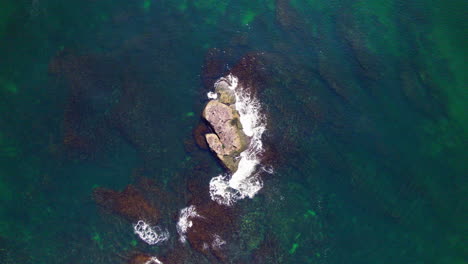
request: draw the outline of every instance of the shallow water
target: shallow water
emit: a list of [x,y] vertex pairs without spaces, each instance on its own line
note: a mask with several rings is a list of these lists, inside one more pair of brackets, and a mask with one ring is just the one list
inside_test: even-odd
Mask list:
[[[365,1],[351,0],[167,1],[79,1],[25,0],[0,3],[0,263],[126,263],[132,254],[145,253],[169,263],[221,263],[467,263],[466,240],[467,205],[466,200],[467,121],[466,62],[466,4],[462,1]],[[215,176],[225,173],[214,155],[196,146],[192,132],[200,122],[200,116],[214,81],[239,67],[243,57],[251,67],[239,80],[249,80],[267,121],[262,138],[265,155],[260,162],[274,173],[261,172],[263,187],[252,199],[246,198],[232,205],[232,216],[215,221],[218,208],[209,216],[209,182]],[[157,230],[169,230],[169,240],[149,246],[134,233],[133,226],[137,222],[108,211],[95,193],[103,188],[121,191],[129,184],[135,186],[149,203],[158,209]],[[213,240],[206,252],[198,249],[193,236],[183,243],[178,238],[177,223],[180,210],[196,203],[198,213],[219,233],[209,233]],[[185,255],[174,261],[177,252]]]

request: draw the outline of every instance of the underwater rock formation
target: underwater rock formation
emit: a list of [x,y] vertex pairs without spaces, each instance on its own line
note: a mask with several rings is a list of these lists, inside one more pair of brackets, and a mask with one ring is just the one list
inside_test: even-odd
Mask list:
[[[195,169],[189,177],[188,186],[188,198],[187,207],[181,210],[177,217],[179,240],[183,237],[182,243],[177,243],[177,246],[167,254],[160,258],[164,263],[193,263],[190,261],[203,255],[206,259],[197,259],[197,263],[231,263],[232,259],[227,259],[232,249],[233,234],[238,230],[238,222],[237,220],[239,211],[236,208],[218,204],[210,199],[209,195],[206,191],[206,183],[203,179],[207,177],[207,172],[206,168]],[[180,228],[182,223],[186,228]],[[190,247],[186,247],[187,243]]]
[[384,71],[386,71],[385,64],[381,63],[378,57],[373,53],[369,47],[368,41],[364,32],[366,32],[362,25],[359,25],[355,17],[348,12],[341,12],[337,20],[337,33],[344,43],[348,45],[356,62],[357,62],[358,66],[357,72],[370,79],[377,80],[381,78]]
[[160,213],[158,209],[151,205],[145,197],[132,185],[128,185],[124,190],[120,192],[104,188],[95,188],[93,195],[95,200],[99,205],[113,213],[119,214],[131,222],[136,222],[140,220],[144,220],[153,225],[157,224],[160,217]]
[[298,23],[298,14],[290,4],[290,1],[286,0],[277,0],[276,3],[276,8],[275,10],[276,20],[278,24],[287,29],[293,29],[297,27]]
[[193,131],[192,134],[193,134],[193,138],[195,142],[198,147],[205,150],[209,148],[206,141],[205,136],[207,133],[211,132],[211,130],[204,122],[200,122],[197,126]]
[[140,83],[136,77],[126,77],[122,85],[122,97],[113,109],[112,114],[111,123],[114,129],[118,131],[122,138],[138,151],[145,163],[145,167],[150,169],[157,160],[161,158],[160,148],[161,144],[161,139],[158,135],[160,127],[147,125],[157,123],[158,112],[152,104],[159,105],[163,104],[159,100],[157,95],[148,90],[148,87]]
[[238,78],[239,84],[244,89],[248,89],[248,94],[255,95],[258,91],[258,90],[264,87],[264,84],[270,76],[271,73],[267,71],[267,68],[272,66],[271,65],[274,61],[274,54],[262,52],[252,52],[244,55],[236,64],[232,69],[230,73]]
[[136,253],[138,254],[134,254],[129,260],[128,264],[163,264],[163,261],[155,257],[150,256],[146,254],[140,253]]
[[187,232],[187,239],[192,248],[204,254],[211,262],[216,263],[220,262],[224,263],[228,260],[223,252],[226,242],[224,239],[230,238],[231,233],[236,229],[234,210],[231,208],[211,201],[196,207],[199,217],[191,217],[192,225]]
[[205,60],[202,75],[202,81],[206,89],[211,89],[218,78],[222,77],[226,72],[225,64],[226,62],[226,54],[222,50],[215,48],[209,50],[205,56]]
[[141,253],[137,253],[139,254],[134,254],[129,260],[128,264],[144,264],[151,260],[151,256]]
[[225,85],[221,82],[216,89],[219,93],[218,99],[212,100],[206,105],[202,115],[214,129],[214,133],[210,133],[205,135],[206,140],[211,150],[215,152],[225,167],[234,172],[237,170],[238,164],[237,156],[248,147],[248,139],[242,130],[242,126],[239,119],[239,115],[233,104],[227,104],[235,101],[234,95],[229,92],[227,87],[223,88],[217,88]]
[[112,59],[101,55],[79,55],[72,51],[64,50],[53,57],[49,64],[49,72],[55,76],[68,87],[68,94],[65,103],[62,126],[63,132],[63,137],[62,141],[66,155],[75,158],[83,159],[92,157],[110,141],[109,127],[107,125],[108,116],[107,111],[113,107],[114,103],[117,99],[119,83],[116,72],[120,70],[118,67],[112,67],[114,64]]

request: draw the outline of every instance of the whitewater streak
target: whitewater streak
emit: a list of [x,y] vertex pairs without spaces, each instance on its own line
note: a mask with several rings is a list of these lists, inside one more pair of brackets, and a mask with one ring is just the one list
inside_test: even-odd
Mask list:
[[[228,76],[218,79],[214,85],[215,89],[219,85],[227,85],[234,92],[236,100],[235,107],[239,114],[244,133],[250,138],[250,143],[247,149],[240,154],[240,159],[237,171],[231,175],[219,175],[211,179],[210,184],[210,198],[220,204],[228,205],[232,205],[238,200],[248,197],[253,198],[264,185],[259,176],[260,172],[257,167],[260,165],[260,156],[264,151],[261,139],[262,135],[266,129],[266,121],[264,116],[260,113],[261,107],[260,103],[249,91],[248,87],[241,87],[236,76],[229,74]],[[211,99],[217,98],[213,92],[210,92],[206,95]],[[270,171],[263,168],[262,171]]]
[[179,219],[176,226],[179,237],[180,242],[184,243],[186,240],[186,234],[189,228],[193,227],[193,223],[191,219],[198,217],[202,217],[196,211],[196,209],[194,205],[189,205],[191,206],[182,209],[179,214]]
[[151,257],[149,260],[144,263],[145,264],[163,264],[163,262],[162,262],[158,259],[155,257]]

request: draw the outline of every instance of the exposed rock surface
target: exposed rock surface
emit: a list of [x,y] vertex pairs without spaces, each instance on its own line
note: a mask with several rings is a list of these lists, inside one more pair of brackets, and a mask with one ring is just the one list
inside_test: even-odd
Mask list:
[[229,88],[229,87],[228,83],[223,81],[216,84],[215,90],[218,95],[218,99],[221,103],[229,105],[234,104],[236,101],[235,94],[233,90]]
[[239,114],[233,104],[235,101],[235,97],[234,92],[221,82],[216,88],[218,95],[218,99],[209,101],[203,112],[203,116],[213,128],[214,132],[205,135],[206,140],[211,150],[215,152],[217,156],[227,168],[233,172],[237,171],[238,163],[237,156],[248,147],[248,138],[244,133],[239,118]]

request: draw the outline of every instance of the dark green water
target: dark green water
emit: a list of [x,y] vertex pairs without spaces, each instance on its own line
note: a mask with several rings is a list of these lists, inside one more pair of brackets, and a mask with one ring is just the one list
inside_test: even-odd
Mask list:
[[[258,70],[262,80],[258,95],[269,121],[264,141],[274,157],[274,174],[264,176],[264,189],[254,198],[237,203],[239,228],[226,251],[227,263],[405,263],[468,264],[467,237],[467,127],[467,9],[465,1],[450,1],[266,0],[250,1],[178,0],[110,1],[0,0],[0,263],[126,263],[125,257],[136,251],[163,257],[178,247],[175,225],[178,211],[187,205],[187,184],[202,161],[204,176],[196,180],[205,185],[222,170],[209,152],[193,147],[192,131],[197,125],[208,91],[202,80],[209,54],[216,53],[217,60],[226,72],[247,54],[255,54],[262,63]],[[98,187],[120,190],[137,181],[137,174],[153,179],[159,187],[176,198],[164,200],[161,223],[171,231],[171,241],[149,247],[132,232],[131,223],[104,211],[96,205],[91,193]],[[185,249],[192,254],[186,263],[208,263],[208,258],[186,245]]]

